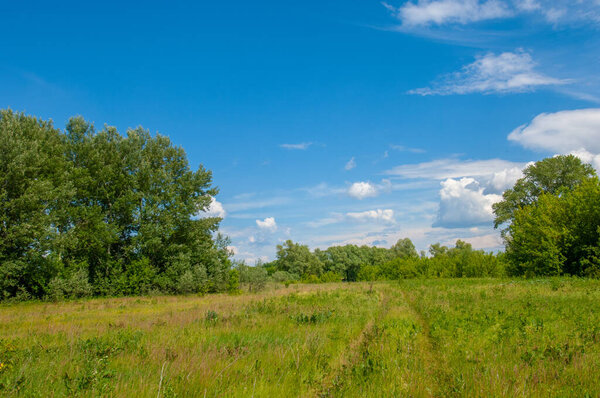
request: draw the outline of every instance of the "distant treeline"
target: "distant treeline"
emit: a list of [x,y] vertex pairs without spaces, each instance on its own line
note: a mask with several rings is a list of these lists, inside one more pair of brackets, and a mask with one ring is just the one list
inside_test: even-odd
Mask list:
[[276,280],[331,281],[354,281],[361,280],[448,277],[548,276],[567,275],[586,277],[600,277],[600,182],[593,168],[572,155],[547,158],[527,167],[514,187],[504,192],[502,200],[493,206],[495,216],[494,227],[501,227],[506,251],[495,254],[473,249],[469,244],[459,240],[452,249],[438,244],[431,245],[428,253],[417,254],[414,246],[409,239],[402,239],[389,249],[356,245],[337,246],[311,252],[308,247],[291,241],[277,247],[277,260],[262,265]]
[[505,276],[506,270],[505,257],[503,253],[496,254],[474,249],[470,244],[460,240],[457,241],[455,247],[449,248],[438,243],[430,246],[429,253],[418,253],[410,239],[406,238],[400,240],[389,249],[376,247],[349,245],[331,247],[325,250],[316,249],[312,253],[308,247],[288,240],[285,244],[277,246],[277,260],[261,265],[273,279],[280,281],[330,282],[339,281],[369,281],[381,279],[389,280],[422,277],[428,278],[445,277],[496,277]]
[[211,173],[201,166],[195,171],[191,170],[184,150],[173,145],[168,138],[160,135],[153,136],[141,128],[128,131],[126,136],[121,136],[113,126],[97,131],[80,117],[71,118],[64,132],[53,127],[53,123],[5,110],[0,112],[0,299],[101,295],[120,295],[143,294],[153,291],[172,292],[222,291],[228,288],[230,280],[230,264],[227,240],[216,233],[220,218],[196,218],[197,214],[207,208],[217,191],[211,184]]
[[72,118],[62,132],[50,122],[5,110],[0,112],[0,300],[9,299],[80,297],[94,295],[134,295],[154,292],[171,293],[236,292],[242,284],[257,291],[269,280],[280,282],[323,282],[432,277],[481,277],[570,275],[600,278],[600,183],[592,167],[571,155],[548,158],[526,167],[522,178],[494,205],[495,227],[501,229],[506,252],[488,253],[460,240],[451,248],[436,244],[430,246],[429,253],[418,253],[410,239],[402,239],[390,248],[347,245],[312,251],[307,246],[289,241],[277,247],[277,260],[254,267],[230,260],[229,241],[218,233],[219,218],[198,217],[210,204],[217,190],[212,184],[212,173],[201,166],[195,171],[191,169],[184,150],[162,135],[153,136],[141,128],[130,130],[123,137],[113,126],[97,131],[81,117]]

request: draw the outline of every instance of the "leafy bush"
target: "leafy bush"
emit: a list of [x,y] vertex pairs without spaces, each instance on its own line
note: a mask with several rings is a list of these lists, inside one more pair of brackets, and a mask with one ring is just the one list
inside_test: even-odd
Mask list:
[[92,287],[89,282],[87,273],[85,269],[80,269],[76,271],[68,278],[56,277],[51,280],[48,286],[48,297],[52,300],[59,300],[65,298],[81,298],[91,296],[93,291]]
[[298,275],[294,274],[284,271],[276,271],[271,275],[271,279],[275,282],[281,282],[279,283],[294,281],[299,280],[299,279]]
[[262,267],[251,267],[242,263],[237,266],[240,277],[240,284],[247,286],[249,291],[256,292],[264,289],[268,280],[268,274],[266,270]]

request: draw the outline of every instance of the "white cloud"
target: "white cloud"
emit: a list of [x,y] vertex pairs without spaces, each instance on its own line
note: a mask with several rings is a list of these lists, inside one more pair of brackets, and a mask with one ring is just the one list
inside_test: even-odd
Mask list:
[[408,1],[398,8],[385,3],[382,4],[397,18],[401,21],[404,28],[411,29],[422,27],[439,26],[456,24],[461,25],[485,21],[523,16],[539,15],[544,20],[551,24],[577,22],[589,22],[596,23],[600,22],[600,3],[596,0],[418,0],[414,1]]
[[281,144],[280,147],[285,149],[300,150],[305,150],[309,148],[312,144],[312,142],[302,142],[304,143],[292,144]]
[[368,182],[354,182],[348,190],[348,195],[357,199],[361,200],[368,197],[372,197],[377,196],[378,192],[376,187],[372,184]]
[[212,196],[210,206],[206,209],[206,211],[200,214],[200,217],[214,217],[225,218],[226,214],[226,212],[222,204],[213,197]]
[[506,17],[512,15],[511,11],[504,2],[495,0],[480,1],[478,0],[419,0],[415,3],[410,1],[398,8],[396,8],[385,3],[384,4],[395,16],[401,20],[403,25],[409,27],[433,25],[431,24],[441,25],[451,23],[465,24],[480,21]]
[[593,154],[585,150],[580,150],[576,151],[573,151],[569,153],[581,159],[584,163],[588,163],[592,165],[596,170],[596,171],[600,173],[600,154]]
[[568,84],[569,80],[556,79],[535,71],[536,64],[528,53],[520,50],[514,52],[505,52],[497,55],[490,53],[478,57],[474,62],[463,67],[461,71],[445,75],[433,83],[431,87],[410,90],[409,93],[423,96],[480,93],[503,93],[532,91],[535,87]]
[[485,193],[503,193],[505,190],[513,187],[517,180],[523,177],[522,167],[512,167],[494,173],[487,183]]
[[275,232],[277,229],[277,225],[275,220],[274,217],[268,217],[263,220],[256,219],[256,223],[259,229],[264,230],[271,232]]
[[474,249],[494,249],[499,248],[503,246],[503,242],[501,236],[496,233],[492,233],[494,234],[489,234],[478,236],[464,238],[460,239],[471,244]]
[[355,157],[352,157],[346,164],[344,169],[348,171],[354,169],[356,166]]
[[600,153],[600,108],[585,109],[564,111],[553,113],[543,113],[537,116],[528,124],[520,126],[509,134],[508,139],[530,149],[551,151],[563,154],[571,152],[584,150],[595,154]]
[[492,205],[502,199],[501,195],[493,194],[485,194],[484,189],[474,178],[462,178],[458,180],[450,178],[441,182],[442,188],[440,191],[440,206],[438,212],[438,216],[433,227],[460,228],[490,222],[493,220],[493,214]]
[[[401,145],[390,145],[391,148],[398,151],[403,151],[414,153],[418,153],[418,154],[427,152],[425,150],[418,148],[414,148],[408,147]],[[386,153],[387,155],[387,150]]]
[[375,210],[371,210],[360,212],[350,212],[345,215],[351,219],[361,221],[381,221],[389,223],[395,223],[394,215],[394,211],[391,209],[377,209]]
[[240,202],[226,203],[225,206],[229,212],[235,212],[268,207],[281,205],[288,203],[292,200],[287,197],[272,197],[272,198],[261,200],[263,199],[259,199],[251,200]]
[[399,177],[417,179],[415,178],[436,179],[440,180],[448,178],[471,177],[491,176],[506,169],[519,168],[520,170],[524,164],[499,159],[477,160],[462,160],[455,158],[446,158],[420,163],[397,166],[384,172],[385,174]]

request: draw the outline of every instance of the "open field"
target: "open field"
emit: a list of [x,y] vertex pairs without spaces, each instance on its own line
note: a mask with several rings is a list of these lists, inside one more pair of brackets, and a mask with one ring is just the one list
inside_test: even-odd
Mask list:
[[59,303],[29,303],[0,305],[0,396],[116,396],[121,397],[228,396],[251,397],[284,396],[600,396],[600,281],[569,279],[527,280],[457,279],[376,283],[371,292],[367,283],[304,285],[274,288],[258,294],[100,299]]

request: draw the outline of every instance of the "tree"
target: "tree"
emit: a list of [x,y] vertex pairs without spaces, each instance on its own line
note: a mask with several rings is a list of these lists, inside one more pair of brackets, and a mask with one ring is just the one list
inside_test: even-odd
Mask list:
[[542,194],[535,205],[526,206],[515,211],[513,220],[506,235],[506,256],[510,264],[509,273],[513,275],[557,275],[564,274],[584,276],[600,276],[600,264],[598,260],[600,252],[600,181],[595,177],[586,180],[569,192],[561,195]]
[[191,169],[184,150],[172,144],[166,136],[153,135],[141,128],[129,130],[124,137],[113,127],[106,126],[98,132],[81,117],[71,118],[63,133],[53,127],[52,123],[9,111],[0,111],[0,297],[27,296],[42,297],[48,294],[50,280],[58,296],[69,281],[85,287],[89,281],[95,294],[140,294],[156,288],[166,292],[225,291],[228,285],[230,263],[229,240],[217,233],[220,218],[197,218],[198,214],[206,210],[218,191],[212,184],[212,173],[200,166],[195,170]]
[[284,271],[304,277],[307,277],[311,275],[319,276],[323,270],[323,263],[311,252],[308,246],[295,243],[288,239],[283,245],[277,245],[277,262],[278,270]]
[[415,258],[419,256],[414,245],[408,237],[403,239],[399,239],[391,248],[392,253],[393,252],[395,257],[406,258]]
[[64,146],[63,138],[51,123],[3,109],[0,113],[0,298],[18,295],[43,295],[49,281],[60,268],[60,257],[52,250],[59,238],[61,220],[59,216],[68,202],[72,190],[67,177],[67,165],[62,155]]
[[523,177],[518,180],[512,189],[505,190],[502,201],[492,205],[495,216],[494,223],[495,228],[514,219],[514,213],[519,209],[534,204],[542,194],[561,194],[572,190],[587,179],[595,176],[594,170],[589,164],[585,164],[578,158],[573,155],[562,155],[541,160],[525,168]]

